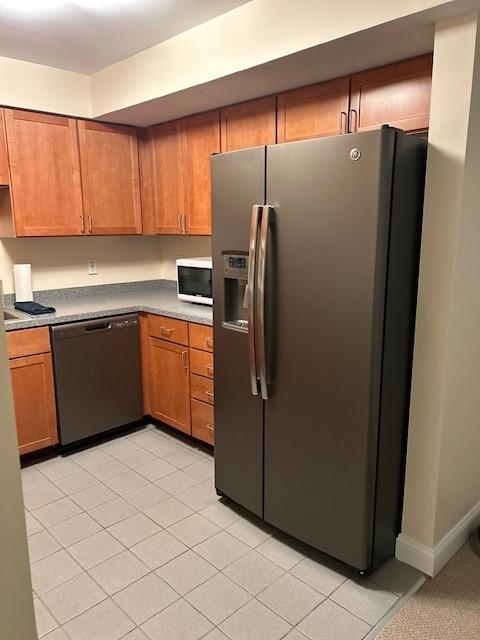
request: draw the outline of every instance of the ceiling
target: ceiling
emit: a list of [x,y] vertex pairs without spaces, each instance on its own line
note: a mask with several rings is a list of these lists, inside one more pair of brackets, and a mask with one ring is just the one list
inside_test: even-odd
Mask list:
[[3,56],[88,74],[92,73],[141,51],[248,2],[250,0],[0,0],[0,56]]

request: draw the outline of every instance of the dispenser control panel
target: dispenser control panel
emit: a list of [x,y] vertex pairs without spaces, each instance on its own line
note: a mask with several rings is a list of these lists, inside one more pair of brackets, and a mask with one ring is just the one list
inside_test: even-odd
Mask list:
[[247,280],[248,272],[248,256],[244,255],[232,254],[224,255],[224,277],[229,278],[243,280]]

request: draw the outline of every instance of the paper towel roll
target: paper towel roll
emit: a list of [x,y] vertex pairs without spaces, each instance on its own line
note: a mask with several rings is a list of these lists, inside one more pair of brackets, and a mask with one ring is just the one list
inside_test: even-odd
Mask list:
[[31,264],[13,264],[13,271],[16,302],[26,302],[33,301],[32,283],[31,274]]

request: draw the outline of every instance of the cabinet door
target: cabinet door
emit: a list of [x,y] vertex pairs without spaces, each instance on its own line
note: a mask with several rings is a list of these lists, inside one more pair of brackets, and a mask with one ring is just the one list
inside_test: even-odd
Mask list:
[[149,337],[148,341],[149,381],[149,398],[151,415],[156,418],[186,433],[191,434],[189,368],[188,348],[183,346],[155,338]]
[[130,127],[123,127],[87,121],[78,121],[84,211],[87,224],[87,233],[94,235],[141,234],[142,228],[139,178],[138,144],[136,130]]
[[420,131],[428,128],[429,120],[431,87],[432,57],[428,55],[359,73],[352,76],[351,83],[351,99],[350,130],[355,131],[360,131],[378,128],[384,123],[408,131]]
[[183,229],[181,217],[184,213],[184,196],[182,154],[182,140],[179,120],[151,127],[148,131],[142,144],[141,160],[142,164],[142,200],[145,204],[144,215],[144,228],[147,233],[160,234],[181,234]]
[[16,236],[49,236],[78,235],[82,234],[84,224],[80,174],[80,166],[76,120],[63,117],[6,109],[4,111],[10,167],[11,187],[15,220]]
[[9,361],[11,375],[20,455],[57,444],[58,440],[52,362],[50,353],[18,358]]
[[186,232],[191,235],[211,235],[211,181],[210,158],[211,154],[220,152],[220,135],[219,110],[184,119],[182,123],[183,159],[185,197]]
[[277,140],[280,143],[311,138],[335,135],[347,132],[347,117],[349,105],[349,92],[350,82],[349,78],[345,77],[291,91],[278,95]]
[[240,104],[225,108],[221,110],[221,148],[222,152],[234,151],[240,149],[264,145],[276,144],[276,96],[269,97]]
[[5,132],[5,128],[4,115],[3,110],[0,110],[0,185],[8,185],[10,181],[9,176],[8,156],[7,151]]

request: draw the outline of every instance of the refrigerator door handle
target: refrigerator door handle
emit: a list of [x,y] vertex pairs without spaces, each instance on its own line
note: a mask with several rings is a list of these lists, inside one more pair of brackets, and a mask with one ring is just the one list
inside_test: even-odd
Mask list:
[[265,295],[266,265],[268,240],[268,236],[272,207],[267,205],[263,207],[260,232],[260,236],[258,254],[257,281],[256,304],[256,317],[257,323],[256,332],[257,356],[261,395],[264,400],[268,400],[268,390],[267,369],[266,354]]
[[256,290],[255,282],[257,266],[257,240],[263,207],[260,205],[253,205],[251,216],[248,265],[247,298],[248,334],[249,361],[250,367],[251,389],[253,395],[258,395],[258,380],[257,367],[256,344],[256,328],[255,307],[256,301],[255,288]]

